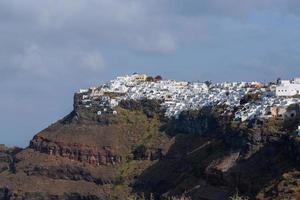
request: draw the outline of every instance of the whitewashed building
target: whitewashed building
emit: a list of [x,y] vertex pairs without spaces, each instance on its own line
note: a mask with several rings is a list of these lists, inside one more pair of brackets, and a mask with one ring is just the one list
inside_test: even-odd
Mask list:
[[[240,121],[250,120],[254,118],[269,118],[273,116],[291,117],[296,115],[295,111],[288,111],[287,106],[294,104],[300,104],[300,99],[292,96],[299,94],[300,88],[300,77],[290,81],[281,81],[280,85],[275,85],[272,89],[261,83],[255,82],[235,82],[211,83],[210,86],[202,82],[190,82],[170,80],[152,81],[144,81],[148,75],[135,74],[130,76],[120,76],[115,79],[97,87],[93,87],[88,89],[80,90],[82,97],[81,101],[84,106],[88,108],[93,104],[102,107],[97,114],[99,115],[103,114],[117,106],[123,100],[130,100],[153,99],[162,100],[161,105],[165,112],[165,116],[170,117],[178,117],[181,112],[187,110],[197,110],[203,107],[208,106],[226,105],[226,112],[234,112],[235,120]],[[257,95],[257,100],[241,103],[246,94]],[[111,96],[104,93],[117,93]],[[276,91],[276,96],[274,91]]]
[[300,78],[296,78],[293,80],[282,80],[280,84],[276,87],[276,95],[279,96],[284,96],[288,97],[298,95],[300,94]]

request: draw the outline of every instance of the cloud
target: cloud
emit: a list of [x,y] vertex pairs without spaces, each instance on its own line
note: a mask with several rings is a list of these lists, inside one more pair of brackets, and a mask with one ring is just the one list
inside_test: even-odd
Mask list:
[[[19,119],[19,112],[32,117],[31,122],[19,122],[20,128],[16,127],[15,134],[33,134],[33,129],[22,127],[36,127],[40,124],[49,124],[71,109],[72,102],[72,92],[79,88],[101,83],[114,77],[119,74],[138,72],[145,72],[157,74],[162,74],[167,77],[190,80],[209,79],[218,81],[227,80],[254,79],[267,80],[276,78],[282,74],[287,77],[297,75],[300,62],[299,41],[300,29],[298,25],[300,9],[300,4],[298,0],[254,0],[250,1],[232,0],[75,0],[0,0],[0,91],[7,91],[2,94],[0,112],[7,112],[11,110],[10,119]],[[14,121],[3,123],[5,116],[0,117],[0,127],[7,130],[14,125]],[[16,109],[15,102],[20,102],[20,106]],[[53,108],[53,110],[46,110],[42,107]]]
[[139,35],[136,37],[135,46],[136,49],[144,52],[163,53],[170,53],[175,51],[177,47],[176,41],[175,40],[171,35],[162,33],[162,34],[157,35],[148,37],[146,36]]
[[[131,55],[133,59],[139,59],[141,55],[146,56],[152,56],[156,59],[160,56],[175,56],[186,48],[192,49],[213,48],[234,45],[234,40],[247,41],[253,40],[252,43],[259,43],[265,41],[269,36],[273,37],[273,41],[286,39],[280,36],[275,26],[279,19],[290,20],[286,15],[294,15],[297,22],[300,4],[295,0],[255,0],[251,1],[229,0],[206,0],[200,1],[188,0],[184,1],[178,0],[83,0],[74,1],[70,0],[46,0],[42,1],[34,0],[23,1],[19,0],[2,0],[0,4],[1,35],[0,40],[0,64],[1,76],[14,76],[14,74],[26,73],[33,76],[51,76],[60,72],[68,72],[75,76],[83,71],[92,73],[96,70],[105,70],[116,66],[114,57],[118,56],[122,65]],[[287,27],[285,22],[285,30],[292,29]]]
[[283,0],[285,1],[277,0],[254,0],[250,1],[230,0],[203,0],[199,1],[189,0],[184,1],[176,0],[168,0],[163,2],[165,2],[165,6],[164,8],[170,12],[174,12],[181,15],[188,16],[216,16],[223,17],[240,18],[246,17],[258,11],[261,12],[275,12],[283,14],[294,14],[299,15],[300,3],[296,0]]
[[81,61],[83,66],[85,70],[89,70],[96,71],[103,69],[105,66],[105,62],[103,57],[101,53],[99,52],[89,52],[85,53],[82,53],[81,57]]
[[45,63],[47,63],[46,57],[43,53],[38,45],[32,44],[31,44],[23,50],[24,51],[20,54],[15,55],[11,57],[11,64],[12,62],[14,68],[18,69],[23,72],[29,72],[35,74],[43,75],[47,75],[48,71],[47,66]]
[[[163,30],[164,28],[168,29],[165,22],[161,23],[159,19],[153,18],[150,14],[157,6],[148,8],[143,1],[98,0],[78,1],[65,0],[61,1],[54,0],[54,1],[47,0],[43,1],[31,0],[26,1],[14,0],[4,0],[0,2],[0,20],[2,22],[0,41],[1,43],[0,52],[6,55],[1,62],[5,62],[5,67],[1,66],[2,70],[9,70],[17,74],[25,72],[43,76],[57,73],[57,71],[70,68],[70,63],[73,68],[82,68],[78,65],[86,65],[85,70],[94,70],[100,68],[104,69],[104,59],[102,53],[100,53],[120,46],[128,51],[136,52],[164,54],[176,51],[177,44],[172,33]],[[81,60],[73,57],[82,56]],[[73,62],[77,59],[78,63]]]

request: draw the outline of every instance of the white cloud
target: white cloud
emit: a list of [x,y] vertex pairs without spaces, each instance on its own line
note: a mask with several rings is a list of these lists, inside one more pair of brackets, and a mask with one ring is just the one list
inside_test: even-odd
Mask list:
[[92,52],[88,52],[84,53],[81,54],[81,60],[82,66],[85,70],[98,71],[104,69],[105,65],[105,62],[103,57],[101,53],[96,51]]
[[44,55],[41,49],[38,45],[34,44],[31,44],[24,48],[24,49],[22,53],[14,55],[11,58],[11,62],[16,70],[20,69],[22,73],[23,72],[41,75],[42,76],[49,75],[49,70],[47,67],[47,60],[46,55]]
[[148,36],[138,35],[135,39],[134,43],[135,45],[134,47],[138,50],[145,52],[156,53],[170,53],[175,51],[177,47],[177,45],[175,39],[170,34],[166,34],[162,33],[163,34],[157,34]]
[[[298,25],[300,9],[299,0],[134,0],[0,0],[0,89],[9,91],[12,99],[24,99],[23,95],[27,95],[28,101],[23,103],[17,112],[10,112],[12,120],[18,118],[20,113],[26,113],[27,102],[33,105],[41,104],[40,109],[32,109],[42,113],[33,122],[20,124],[20,134],[33,134],[26,126],[37,127],[41,121],[47,120],[51,121],[57,119],[56,114],[71,110],[72,92],[81,87],[85,87],[102,82],[122,73],[131,73],[135,71],[143,72],[166,74],[166,76],[180,79],[185,78],[224,80],[239,79],[243,77],[272,79],[274,75],[285,73],[286,76],[295,76],[299,71],[299,40],[300,30]],[[42,109],[47,105],[57,105],[60,101],[61,107],[48,113]],[[15,108],[15,103],[7,99],[3,93],[2,104],[8,107]],[[10,130],[14,123],[1,123],[7,119],[5,114],[4,118],[0,118],[0,126]],[[253,71],[240,70],[242,66]],[[53,114],[53,118],[49,119],[49,113]],[[272,50],[274,54],[266,56]],[[251,66],[256,66],[255,70],[251,70]],[[241,64],[249,62],[248,66]]]

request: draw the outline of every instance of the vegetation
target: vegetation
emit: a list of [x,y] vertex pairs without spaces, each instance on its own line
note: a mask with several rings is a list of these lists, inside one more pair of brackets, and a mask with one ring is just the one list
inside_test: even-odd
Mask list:
[[258,100],[261,94],[257,93],[246,93],[248,94],[244,95],[240,101],[240,104],[243,105],[247,103],[254,102]]
[[[233,150],[241,147],[244,142],[237,137],[226,137],[226,142],[202,137],[198,135],[209,135],[223,133],[250,133],[249,129],[255,131],[247,125],[247,122],[243,123],[233,120],[233,115],[229,115],[235,111],[226,108],[226,106],[206,107],[200,110],[191,110],[182,112],[177,119],[175,118],[162,120],[161,115],[162,111],[159,100],[139,100],[141,101],[131,100],[121,101],[118,107],[114,108],[118,113],[114,117],[126,138],[131,141],[128,145],[128,152],[124,153],[125,156],[122,163],[117,168],[115,182],[113,190],[117,194],[124,193],[128,194],[138,192],[143,192],[148,195],[147,198],[140,196],[132,196],[127,199],[145,199],[149,200],[149,194],[153,193],[157,195],[163,194],[171,188],[176,186],[176,191],[183,191],[201,178],[205,177],[207,167],[214,161],[227,155]],[[155,148],[159,149],[161,144],[166,144],[167,139],[170,144],[170,149],[166,148],[166,158],[169,156],[172,160],[158,159],[154,161],[149,158],[149,153]],[[264,133],[277,133],[285,126],[284,122],[272,118],[262,126],[267,129]],[[237,194],[229,198],[232,200],[244,200],[248,199]],[[188,200],[188,197],[171,197],[165,200]],[[164,132],[171,136],[175,136],[171,144],[168,136],[164,135]],[[161,188],[155,187],[160,184]],[[124,195],[124,199],[128,198]],[[234,142],[237,144],[235,147]],[[147,183],[146,187],[144,183]]]
[[145,145],[141,144],[137,146],[136,146],[133,151],[134,159],[135,160],[141,160],[145,159],[145,157],[147,149]]
[[107,96],[111,98],[116,98],[117,97],[124,96],[124,93],[110,92],[106,92],[105,91],[104,96]]
[[237,193],[230,197],[229,200],[249,200],[249,198],[247,197],[240,196],[238,192]]
[[154,78],[156,81],[161,81],[163,79],[162,76],[158,75]]
[[208,87],[210,87],[212,85],[212,81],[208,80],[204,82],[207,86]]
[[146,79],[146,81],[150,82],[154,82],[155,79],[151,76],[148,76]]
[[[145,195],[144,194],[138,195],[140,196],[134,195],[132,196],[127,199],[128,200],[155,200],[154,195],[152,193],[148,196],[150,197],[145,197]],[[191,200],[191,198],[184,195],[183,195],[179,197],[175,197],[173,196],[165,198],[165,200]]]
[[153,112],[154,115],[148,116],[144,113],[149,109],[156,106],[155,102],[145,101],[140,102],[136,101],[125,101],[116,108],[118,113],[117,118],[119,123],[122,127],[128,134],[126,137],[134,139],[134,143],[130,148],[130,152],[128,152],[128,156],[125,161],[122,165],[118,167],[118,172],[119,180],[133,180],[135,176],[139,176],[145,169],[147,169],[152,162],[148,161],[149,155],[149,150],[158,150],[161,144],[167,140],[166,135],[159,131],[161,124],[159,118],[156,113]]
[[298,94],[296,95],[294,95],[293,98],[297,98],[300,99],[300,95]]

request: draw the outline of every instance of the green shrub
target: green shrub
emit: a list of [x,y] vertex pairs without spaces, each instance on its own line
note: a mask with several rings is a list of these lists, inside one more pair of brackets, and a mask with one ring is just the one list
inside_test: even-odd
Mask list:
[[237,193],[230,197],[229,200],[249,200],[249,198],[247,197],[240,196],[238,192]]
[[139,145],[135,147],[132,153],[133,153],[134,157],[134,160],[143,160],[145,158],[147,149],[145,145]]

